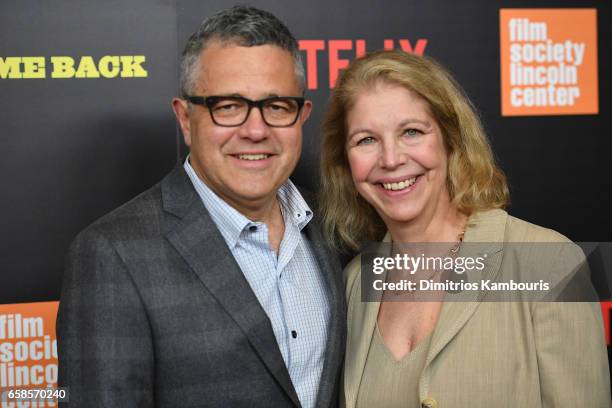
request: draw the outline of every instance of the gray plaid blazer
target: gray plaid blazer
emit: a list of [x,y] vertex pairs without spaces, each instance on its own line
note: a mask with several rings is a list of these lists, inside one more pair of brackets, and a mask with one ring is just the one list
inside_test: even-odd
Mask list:
[[[300,403],[279,350],[268,318],[181,166],[177,166],[160,183],[94,223],[78,235],[70,249],[63,284],[57,323],[59,363],[59,385],[69,387],[70,407],[299,407]],[[342,286],[340,265],[322,239],[314,218],[302,232],[310,242],[331,293],[332,309],[325,361],[317,401],[317,407],[337,406],[340,371],[344,353],[346,312]]]

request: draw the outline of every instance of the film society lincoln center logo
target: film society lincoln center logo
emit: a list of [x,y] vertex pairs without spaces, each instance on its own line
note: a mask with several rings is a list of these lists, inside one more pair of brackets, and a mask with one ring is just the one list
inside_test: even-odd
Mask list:
[[595,9],[500,9],[500,36],[502,116],[545,115],[598,114],[597,35],[597,15]]
[[59,302],[37,302],[20,304],[0,305],[0,407],[45,406],[55,406],[54,401],[41,405],[31,404],[24,402],[8,401],[4,393],[11,389],[44,389],[57,386],[58,366],[57,346],[55,330],[55,323]]

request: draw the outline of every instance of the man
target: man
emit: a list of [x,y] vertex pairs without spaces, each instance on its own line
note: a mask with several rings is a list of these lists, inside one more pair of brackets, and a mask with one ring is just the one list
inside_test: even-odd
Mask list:
[[303,124],[310,114],[311,102],[303,99],[304,75],[295,38],[275,16],[252,7],[235,7],[208,18],[186,44],[181,67],[181,97],[171,101],[191,155],[158,184],[80,233],[71,247],[57,323],[61,386],[70,387],[70,406],[87,407],[192,407],[199,406],[326,407],[336,405],[345,337],[345,312],[338,264],[320,238],[312,210],[288,178],[300,156]]

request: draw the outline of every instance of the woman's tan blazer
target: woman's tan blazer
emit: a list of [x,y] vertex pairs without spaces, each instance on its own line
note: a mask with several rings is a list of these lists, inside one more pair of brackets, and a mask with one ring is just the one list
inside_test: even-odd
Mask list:
[[[423,407],[453,408],[500,407],[518,408],[523,407],[592,407],[603,408],[611,406],[608,361],[600,308],[597,303],[525,302],[491,302],[481,301],[483,293],[471,290],[469,301],[444,303],[434,332],[424,368],[419,379],[419,397]],[[536,226],[510,216],[504,210],[492,210],[478,213],[470,217],[463,242],[487,242],[487,262],[482,276],[494,278],[505,271],[516,270],[525,262],[537,263],[541,261],[536,256],[519,259],[504,242],[568,242],[567,238],[551,230]],[[343,384],[344,392],[344,406],[354,408],[379,308],[379,302],[361,302],[360,260],[357,256],[347,267],[345,272],[348,307],[348,335]],[[557,258],[560,263],[575,262],[583,254],[576,245],[567,244]]]

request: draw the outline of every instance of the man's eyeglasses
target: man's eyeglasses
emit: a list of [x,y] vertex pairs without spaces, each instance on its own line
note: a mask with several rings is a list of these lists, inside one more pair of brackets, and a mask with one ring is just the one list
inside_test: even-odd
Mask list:
[[265,123],[271,127],[288,127],[295,124],[305,101],[304,97],[271,97],[255,101],[245,98],[237,96],[210,96],[206,97],[198,96],[188,96],[184,98],[194,104],[202,105],[208,107],[213,122],[218,126],[231,127],[239,126],[245,123],[253,107],[259,108]]

